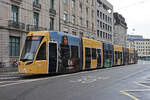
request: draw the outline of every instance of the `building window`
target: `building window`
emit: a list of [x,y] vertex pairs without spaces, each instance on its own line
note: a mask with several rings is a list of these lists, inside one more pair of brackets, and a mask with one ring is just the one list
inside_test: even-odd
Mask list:
[[108,26],[108,31],[111,31],[110,28],[112,26]]
[[105,24],[105,30],[107,30],[107,24]]
[[94,6],[94,0],[92,0],[92,6]]
[[54,9],[54,0],[50,0],[50,8],[53,9]]
[[99,17],[99,10],[97,10],[97,17]]
[[19,56],[20,50],[20,38],[18,37],[12,37],[12,35],[9,39],[9,55],[12,56]]
[[105,15],[105,20],[107,23],[107,15]]
[[94,23],[92,23],[92,31],[94,31]]
[[88,19],[88,7],[86,7],[86,15]]
[[67,0],[64,0],[64,4],[67,4]]
[[82,18],[80,16],[80,25],[82,25]]
[[110,32],[112,32],[112,27],[110,25]]
[[39,0],[34,0],[34,3],[37,4],[39,3]]
[[80,11],[82,14],[82,4],[81,1],[79,7],[80,5]]
[[39,18],[39,14],[35,12],[34,13],[34,25],[38,27]]
[[99,37],[99,30],[97,30],[97,37]]
[[110,39],[110,35],[108,33],[108,39]]
[[102,18],[102,12],[100,12],[100,18]]
[[11,13],[11,17],[13,21],[14,22],[18,23],[18,18],[19,20],[18,16],[19,18],[19,7],[12,5]]
[[50,30],[54,30],[54,18],[51,17],[50,20]]
[[88,27],[88,21],[87,19],[86,23],[87,29]]
[[68,15],[66,11],[64,13],[64,21],[68,21],[67,20]]
[[112,25],[112,18],[110,18],[110,22]]
[[72,8],[75,8],[75,0],[72,0]]
[[105,14],[103,14],[103,21],[105,18]]
[[110,35],[110,39],[112,40],[112,35]]
[[103,32],[103,38],[105,38],[105,32]]
[[75,24],[75,16],[73,14],[72,19],[72,24]]
[[107,32],[106,35],[106,39],[108,39],[107,36]]
[[100,36],[102,39],[102,31],[100,31]]
[[100,20],[100,26],[102,29],[102,22]]
[[92,10],[92,15],[91,15],[93,19],[94,15],[94,10]]
[[99,28],[99,20],[97,20],[97,25]]
[[105,27],[105,23],[103,23],[103,30]]

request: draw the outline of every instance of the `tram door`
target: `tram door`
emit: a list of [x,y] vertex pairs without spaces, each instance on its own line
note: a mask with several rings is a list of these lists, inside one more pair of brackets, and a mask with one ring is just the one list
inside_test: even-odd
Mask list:
[[97,68],[100,68],[101,66],[101,49],[97,49]]
[[58,71],[58,53],[57,55],[58,51],[58,44],[53,42],[49,42],[49,73],[54,73]]
[[91,65],[91,52],[90,48],[85,48],[85,69],[89,69]]

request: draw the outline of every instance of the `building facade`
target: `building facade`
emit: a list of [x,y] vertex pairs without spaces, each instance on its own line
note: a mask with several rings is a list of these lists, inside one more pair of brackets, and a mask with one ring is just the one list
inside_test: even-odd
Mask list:
[[126,43],[126,47],[131,49],[135,49],[135,47],[134,40],[127,40]]
[[82,36],[94,39],[96,38],[96,18],[95,14],[96,0],[0,0],[0,12],[3,14],[0,14],[0,66],[9,66],[18,58],[21,48],[24,43],[26,35],[29,31],[46,30],[52,30],[64,32],[82,37]]
[[[59,1],[60,3],[60,20],[59,25],[60,27],[59,31],[65,32],[67,33],[71,33],[75,35],[81,36],[81,37],[83,36],[89,38],[95,39],[96,37],[96,32],[95,15],[95,1],[97,0],[56,0],[54,1]],[[58,7],[58,5],[55,6]]]
[[139,59],[140,58],[149,59],[150,61],[150,39],[135,39],[133,40],[128,40],[127,43],[129,45],[126,45],[130,48],[137,50],[138,54]]
[[127,33],[127,25],[125,21],[125,18],[121,15],[119,13],[115,13],[113,14],[114,16],[114,28],[113,26],[114,30],[114,44],[119,45],[125,47],[126,47]]
[[97,0],[96,3],[96,11],[97,9],[96,16],[96,24],[97,36],[97,40],[102,41],[107,43],[111,43],[112,45],[113,41],[113,6],[106,0]]
[[127,38],[129,40],[139,39],[143,39],[143,36],[141,35],[128,35]]

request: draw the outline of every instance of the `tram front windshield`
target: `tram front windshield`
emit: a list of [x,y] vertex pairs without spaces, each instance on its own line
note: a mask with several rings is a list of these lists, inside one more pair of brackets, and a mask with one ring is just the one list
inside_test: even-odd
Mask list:
[[28,36],[26,39],[24,47],[22,53],[20,60],[21,61],[33,61],[34,57],[36,53],[37,49],[39,46],[43,38],[42,36]]

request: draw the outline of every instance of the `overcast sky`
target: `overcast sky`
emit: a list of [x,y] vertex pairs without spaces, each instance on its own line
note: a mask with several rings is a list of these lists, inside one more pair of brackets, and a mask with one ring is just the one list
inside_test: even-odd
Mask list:
[[[128,34],[143,35],[145,39],[146,38],[150,38],[150,0],[106,0],[109,1],[114,7],[114,12],[118,12],[125,17],[128,27]],[[134,30],[135,28],[135,32]]]

